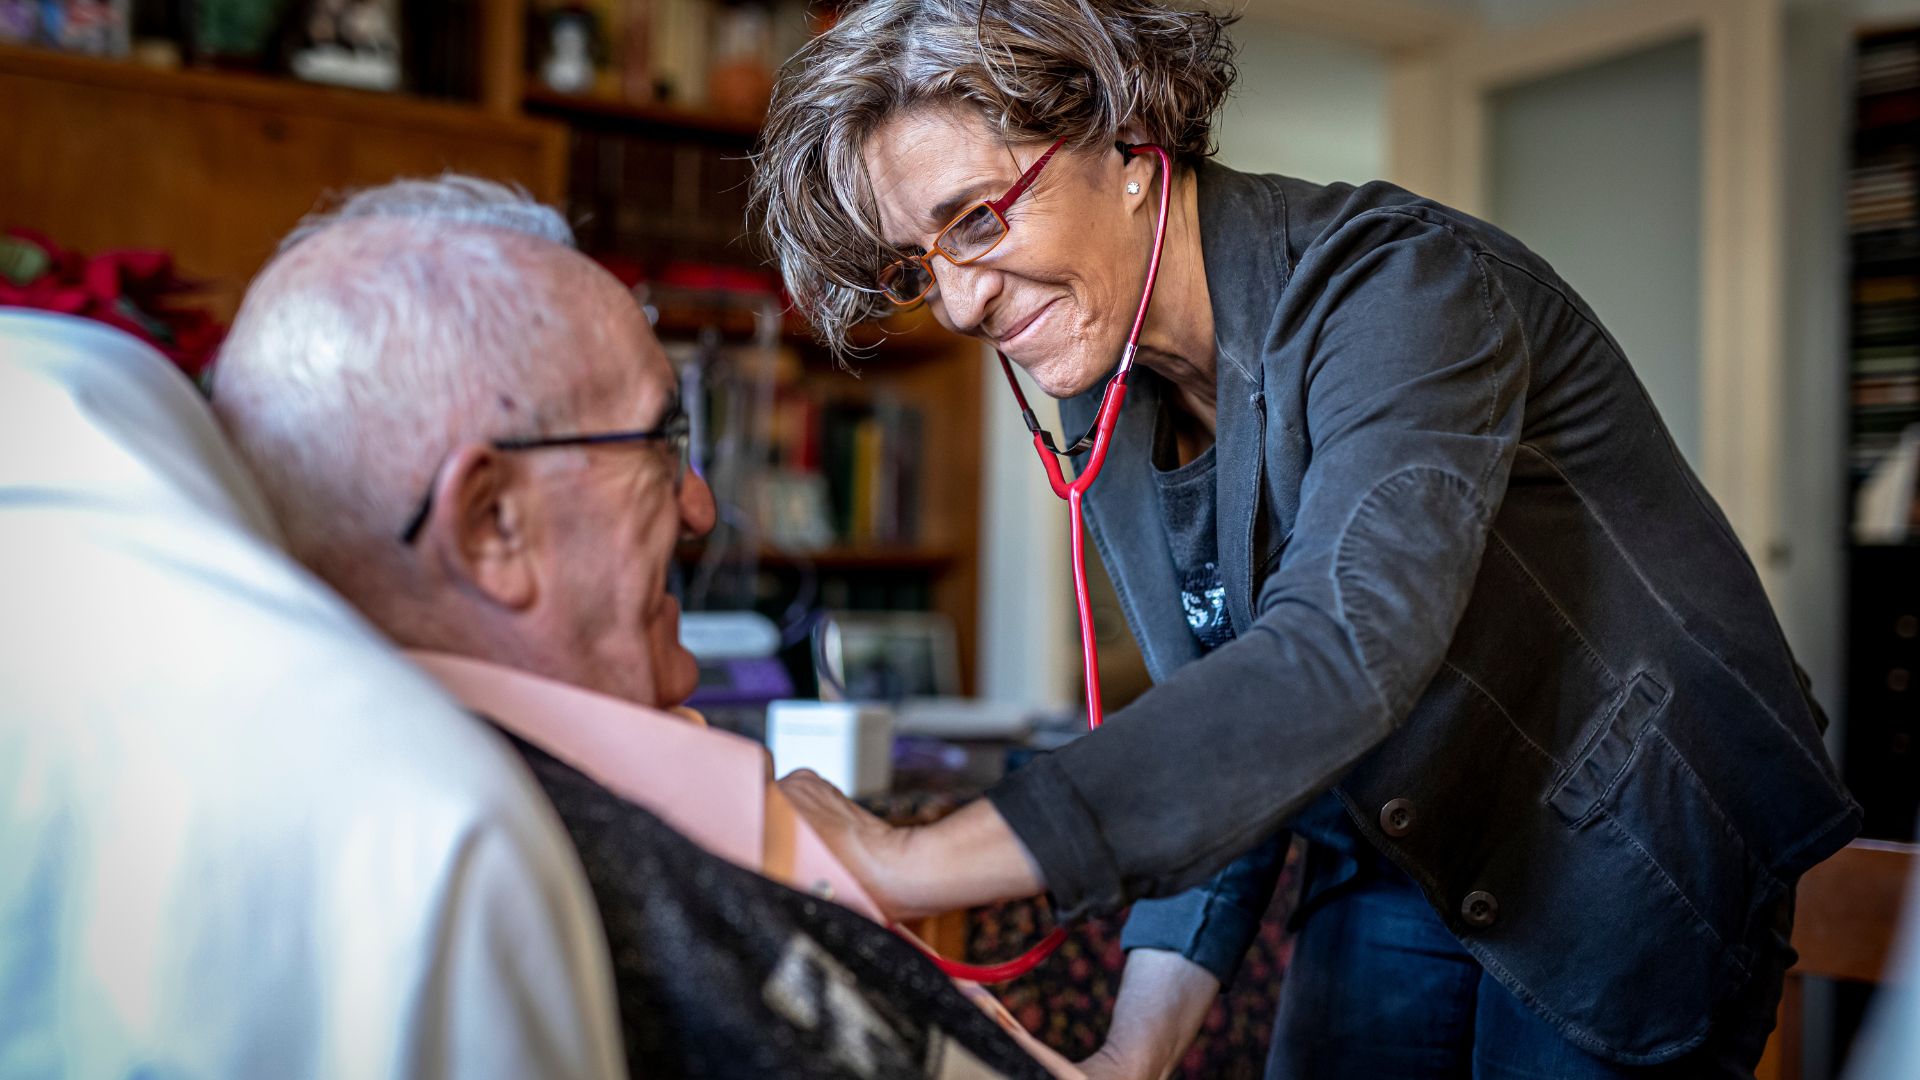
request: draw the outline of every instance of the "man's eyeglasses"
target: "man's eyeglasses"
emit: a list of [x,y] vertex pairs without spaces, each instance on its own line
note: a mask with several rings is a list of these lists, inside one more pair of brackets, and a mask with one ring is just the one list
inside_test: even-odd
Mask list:
[[[564,447],[613,445],[646,442],[663,443],[673,451],[675,458],[674,489],[678,491],[688,469],[690,454],[690,423],[686,414],[676,412],[654,429],[644,430],[491,440],[488,445],[496,451],[515,452]],[[434,482],[430,482],[428,489],[400,535],[401,543],[410,545],[416,542],[431,514]]]
[[889,264],[877,275],[877,282],[890,301],[903,307],[919,302],[931,291],[935,283],[930,261],[936,253],[957,267],[978,261],[997,247],[1010,230],[1004,214],[1032,185],[1043,168],[1066,141],[1063,136],[1046,150],[999,199],[979,202],[955,216],[935,238],[932,250],[922,255],[905,258]]

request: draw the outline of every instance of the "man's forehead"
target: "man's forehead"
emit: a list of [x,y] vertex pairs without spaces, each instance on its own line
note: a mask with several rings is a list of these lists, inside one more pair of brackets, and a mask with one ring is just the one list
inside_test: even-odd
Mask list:
[[626,355],[633,374],[639,422],[652,423],[669,414],[679,407],[680,395],[678,373],[667,351],[647,326],[642,315],[642,333],[636,349]]

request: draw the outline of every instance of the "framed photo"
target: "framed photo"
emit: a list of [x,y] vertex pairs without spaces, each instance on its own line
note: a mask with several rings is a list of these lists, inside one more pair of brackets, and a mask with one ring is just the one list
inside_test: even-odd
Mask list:
[[396,91],[402,86],[398,0],[303,0],[305,7],[295,20],[295,43],[289,57],[289,67],[296,77],[310,81],[381,91]]

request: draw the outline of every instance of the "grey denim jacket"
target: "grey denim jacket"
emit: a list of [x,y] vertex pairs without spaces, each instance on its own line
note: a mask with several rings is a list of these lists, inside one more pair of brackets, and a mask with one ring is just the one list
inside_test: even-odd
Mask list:
[[[1619,347],[1587,306],[1540,258],[1494,227],[1386,184],[1325,186],[1198,165],[1200,229],[1217,341],[1217,545],[1236,640],[1203,657],[1184,619],[1163,528],[1156,519],[1149,450],[1160,382],[1136,373],[1103,474],[1088,496],[1088,524],[1157,685],[1094,733],[1011,774],[988,795],[1035,857],[1065,918],[1112,911],[1135,899],[1181,894],[1271,839],[1308,801],[1333,788],[1359,830],[1417,881],[1440,917],[1492,975],[1578,1046],[1626,1064],[1668,1061],[1703,1043],[1715,1007],[1742,988],[1779,905],[1801,873],[1853,837],[1860,819],[1819,741],[1823,723],[1741,544],[1678,451]],[[1084,427],[1098,403],[1098,389],[1062,405],[1066,428]]]

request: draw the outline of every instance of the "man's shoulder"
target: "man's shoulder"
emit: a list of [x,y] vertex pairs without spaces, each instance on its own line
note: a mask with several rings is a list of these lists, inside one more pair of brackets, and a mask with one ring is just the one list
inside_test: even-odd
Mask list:
[[[851,1075],[942,1075],[962,1061],[983,1063],[982,1076],[1045,1076],[1042,1070],[926,960],[891,932],[828,900],[798,892],[710,854],[658,817],[530,743],[508,735],[555,806],[578,851],[601,913],[614,966],[629,1055],[636,1072],[669,1071],[692,1074],[836,1077]],[[880,1059],[877,1073],[844,1056],[854,1047]]]

